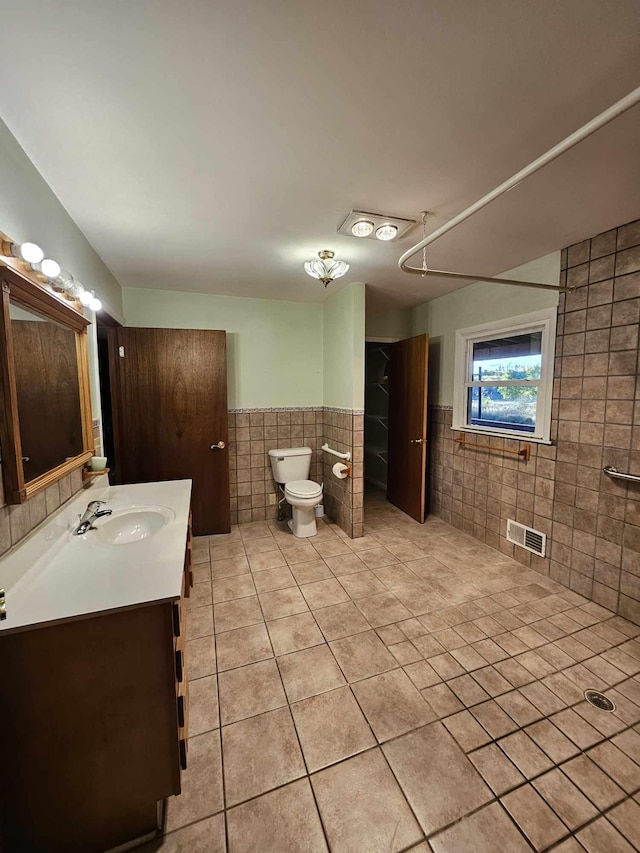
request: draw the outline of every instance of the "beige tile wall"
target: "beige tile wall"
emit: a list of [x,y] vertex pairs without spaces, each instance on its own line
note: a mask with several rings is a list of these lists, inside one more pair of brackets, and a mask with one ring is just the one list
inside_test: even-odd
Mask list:
[[[623,484],[602,474],[604,464],[640,475],[640,387],[638,381],[638,326],[640,318],[640,221],[635,221],[570,247],[562,252],[562,280],[577,287],[575,292],[560,296],[556,353],[552,431],[554,446],[532,445],[533,456],[528,463],[500,451],[520,446],[518,441],[478,438],[487,448],[487,452],[459,448],[451,428],[451,409],[431,409],[430,511],[483,541],[633,621],[640,623],[640,486]],[[505,541],[506,518],[511,517],[548,534],[548,558],[543,560]]]
[[[321,483],[320,449],[323,433],[323,409],[263,410],[257,409],[252,411],[230,411],[229,416],[229,450],[231,497],[231,524],[262,520],[275,520],[277,516],[277,503],[282,497],[273,478],[268,451],[277,447],[308,446],[313,450],[310,478]],[[290,507],[284,502],[284,510],[289,513]]]
[[97,419],[92,419],[92,430],[94,445],[94,455],[98,456],[102,456],[102,448],[100,426],[100,421]]
[[327,452],[322,453],[324,489],[324,501],[326,514],[333,520],[353,539],[363,536],[364,519],[363,496],[364,481],[363,477],[364,441],[364,414],[324,408],[324,440],[331,448],[343,453],[350,452],[352,456],[352,476],[342,480],[336,478],[332,471],[334,465],[341,460]]
[[29,500],[23,504],[10,506],[5,502],[0,465],[0,556],[26,536],[40,523],[79,491],[83,484],[81,470],[77,470]]
[[515,455],[503,452],[521,448],[526,442],[475,435],[468,440],[487,448],[479,450],[459,446],[454,439],[459,435],[451,430],[452,409],[433,407],[430,411],[430,476],[429,511],[493,547],[546,574],[550,563],[514,546],[506,540],[506,519],[511,518],[551,534],[551,527],[556,447],[531,444],[531,459],[527,462]]
[[[276,447],[310,446],[313,452],[310,479],[325,484],[324,501],[326,513],[352,537],[362,536],[362,463],[363,417],[350,412],[325,409],[293,409],[229,411],[230,445],[231,523],[276,519],[279,501],[282,495],[273,479],[268,451]],[[325,441],[341,452],[351,451],[357,460],[354,467],[354,480],[339,481],[331,474],[331,467],[338,459],[320,450]],[[285,502],[282,507],[288,515],[291,509]]]

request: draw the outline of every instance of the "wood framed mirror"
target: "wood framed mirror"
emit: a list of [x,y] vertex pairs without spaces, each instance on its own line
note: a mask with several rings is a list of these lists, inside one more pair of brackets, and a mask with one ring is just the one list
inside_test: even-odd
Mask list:
[[88,462],[93,454],[93,441],[87,347],[87,328],[90,323],[77,309],[11,268],[0,267],[1,304],[0,317],[0,441],[5,497],[8,504],[22,503]]

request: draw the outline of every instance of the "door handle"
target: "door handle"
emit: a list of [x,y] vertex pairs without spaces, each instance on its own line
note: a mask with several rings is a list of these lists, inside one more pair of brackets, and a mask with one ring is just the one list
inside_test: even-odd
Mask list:
[[220,450],[225,449],[226,445],[227,444],[223,441],[221,440],[215,444],[211,445],[211,449],[214,450]]
[[426,443],[427,439],[425,438],[421,438],[419,439],[414,439],[410,440],[410,443],[415,444],[419,444]]

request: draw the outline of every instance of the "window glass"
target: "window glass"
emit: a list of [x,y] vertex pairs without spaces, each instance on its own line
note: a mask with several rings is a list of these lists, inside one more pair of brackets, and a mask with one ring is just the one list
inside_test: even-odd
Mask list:
[[542,356],[542,331],[529,334],[477,342],[473,343],[473,370],[472,381],[539,380],[541,376]]
[[516,430],[532,434],[536,432],[536,417],[538,397],[538,385],[487,386],[477,386],[468,389],[468,422],[474,426],[498,429]]

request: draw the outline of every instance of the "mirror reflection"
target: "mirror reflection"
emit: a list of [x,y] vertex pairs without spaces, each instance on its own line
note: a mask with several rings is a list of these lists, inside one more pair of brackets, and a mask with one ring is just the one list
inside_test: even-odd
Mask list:
[[10,312],[18,406],[18,411],[25,483],[30,481],[81,453],[83,448],[81,408],[75,332],[11,302]]

